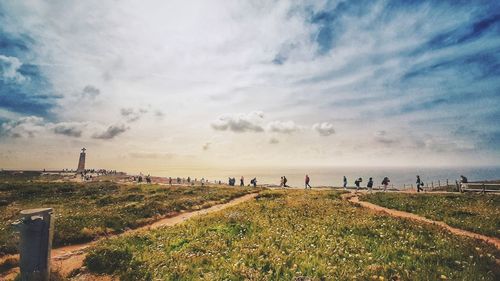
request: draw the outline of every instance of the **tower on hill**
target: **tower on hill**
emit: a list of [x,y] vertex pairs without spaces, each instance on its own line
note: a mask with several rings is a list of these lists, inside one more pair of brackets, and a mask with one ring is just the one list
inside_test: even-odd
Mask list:
[[77,171],[75,172],[79,173],[83,172],[85,169],[85,162],[86,152],[85,154],[86,148],[82,148],[79,159]]

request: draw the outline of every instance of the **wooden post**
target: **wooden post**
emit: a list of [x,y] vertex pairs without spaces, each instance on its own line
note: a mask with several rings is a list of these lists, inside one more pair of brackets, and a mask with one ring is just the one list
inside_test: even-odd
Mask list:
[[448,187],[449,186],[449,182],[447,178],[446,180],[446,186]]
[[485,194],[486,193],[485,189],[485,185],[483,182],[482,187],[482,193]]
[[438,187],[441,187],[440,180],[438,180]]
[[431,183],[431,189],[435,188],[434,187],[433,180]]

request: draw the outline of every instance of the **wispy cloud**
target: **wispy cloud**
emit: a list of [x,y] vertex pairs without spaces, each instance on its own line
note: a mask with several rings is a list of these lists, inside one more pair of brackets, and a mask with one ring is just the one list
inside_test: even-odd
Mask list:
[[94,134],[92,137],[96,139],[100,139],[107,140],[112,139],[121,134],[127,131],[130,128],[122,124],[115,124],[117,125],[112,125],[108,127],[105,131],[98,133]]

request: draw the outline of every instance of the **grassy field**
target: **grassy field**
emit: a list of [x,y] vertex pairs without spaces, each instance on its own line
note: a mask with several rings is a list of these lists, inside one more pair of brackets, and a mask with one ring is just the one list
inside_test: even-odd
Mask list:
[[171,187],[156,185],[121,185],[110,182],[100,182],[83,184],[66,182],[61,183],[49,182],[31,182],[10,179],[0,184],[0,255],[15,253],[18,242],[18,238],[15,231],[10,225],[19,215],[20,210],[29,208],[48,207],[54,207],[56,220],[53,246],[56,246],[86,242],[109,233],[118,233],[130,228],[134,228],[156,219],[160,216],[175,212],[203,207],[226,201],[250,192],[251,188],[207,187],[192,186],[188,187]]
[[122,280],[438,280],[442,279],[461,280],[499,280],[498,269],[494,258],[500,254],[496,249],[483,243],[452,235],[435,227],[373,213],[344,201],[339,198],[340,193],[332,191],[265,191],[256,199],[211,215],[194,219],[180,225],[103,241],[92,249],[84,262],[91,272],[117,275]]
[[413,213],[435,220],[442,221],[452,226],[482,234],[495,237],[500,238],[500,196],[489,194],[484,195],[480,194],[413,194],[391,193],[376,193],[363,196],[361,199],[385,207]]

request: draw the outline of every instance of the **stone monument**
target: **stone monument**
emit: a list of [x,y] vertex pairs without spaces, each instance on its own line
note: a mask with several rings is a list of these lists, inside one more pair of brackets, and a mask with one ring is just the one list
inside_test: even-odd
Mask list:
[[82,148],[79,159],[78,166],[77,170],[75,171],[78,173],[84,172],[85,168],[85,162],[86,152],[85,154],[86,148]]

